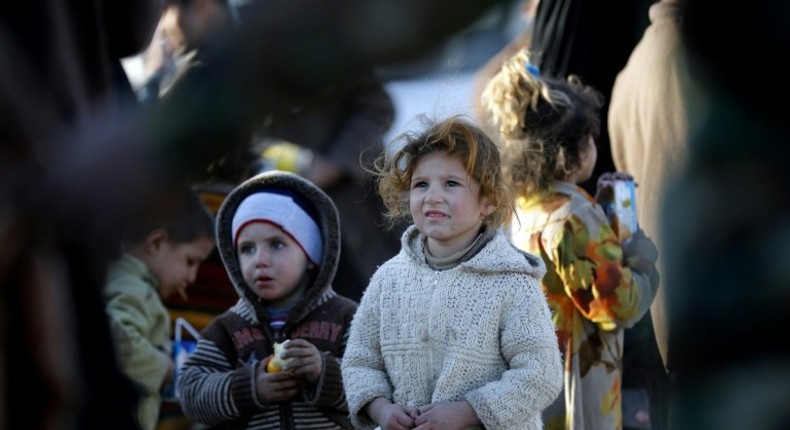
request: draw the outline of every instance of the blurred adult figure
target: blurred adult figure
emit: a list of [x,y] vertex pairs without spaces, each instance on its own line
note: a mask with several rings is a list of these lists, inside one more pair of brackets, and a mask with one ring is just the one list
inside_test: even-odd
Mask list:
[[100,133],[93,126],[104,121],[116,121],[123,113],[125,104],[135,99],[119,60],[142,49],[152,35],[160,7],[158,1],[125,2],[103,1],[57,1],[32,0],[19,3],[3,2],[0,6],[0,51],[5,59],[0,71],[0,219],[0,236],[4,245],[0,257],[0,340],[2,346],[0,427],[38,429],[137,428],[133,419],[137,393],[117,367],[102,301],[105,256],[113,252],[110,238],[116,237],[108,225],[109,218],[79,207],[86,200],[78,198],[80,185],[64,186],[63,193],[54,193],[52,171],[71,157],[86,157],[88,153],[74,154],[74,144]]
[[337,292],[358,302],[376,268],[398,252],[402,228],[389,229],[383,217],[384,206],[374,188],[373,161],[384,149],[383,134],[391,127],[395,112],[392,99],[371,69],[362,72],[347,84],[328,86],[316,92],[313,96],[266,116],[258,133],[269,139],[285,141],[300,148],[292,157],[303,157],[303,161],[288,163],[295,172],[307,178],[324,190],[338,206],[341,226],[341,253],[334,284]]
[[[612,89],[608,120],[612,156],[617,170],[630,173],[638,184],[636,191],[636,207],[640,225],[650,237],[654,237],[659,251],[658,267],[662,279],[666,279],[663,262],[667,252],[662,244],[663,232],[659,229],[666,183],[678,176],[688,151],[688,118],[689,104],[698,96],[694,87],[688,84],[688,76],[680,38],[683,0],[660,0],[649,9],[650,25],[633,51],[626,65],[618,75]],[[649,368],[639,370],[651,373],[656,378],[644,378],[654,404],[652,414],[655,427],[662,428],[666,425],[669,376]],[[672,365],[667,362],[667,318],[664,300],[666,289],[661,288],[651,308],[652,320],[647,319],[654,329],[657,346],[668,372]],[[636,366],[657,361],[652,349],[633,352],[641,360],[634,360]]]
[[[382,135],[391,127],[394,117],[393,100],[370,67],[359,72],[342,84],[331,83],[303,93],[296,93],[262,114],[248,147],[239,148],[236,153],[216,162],[201,180],[221,180],[235,185],[249,176],[258,149],[267,150],[273,143],[282,149],[282,142],[299,147],[297,151],[279,150],[288,161],[281,160],[278,168],[298,173],[315,183],[330,195],[338,206],[341,215],[342,243],[341,258],[335,281],[341,294],[358,301],[376,267],[396,254],[399,248],[399,231],[387,231],[382,215],[383,207],[372,186],[372,161],[383,148]],[[164,96],[191,68],[204,66],[204,48],[234,26],[248,22],[255,0],[242,3],[225,0],[167,0],[159,31],[163,41],[181,41],[176,67],[159,82],[159,75],[154,75],[153,84],[160,84],[159,95]],[[150,49],[157,50],[161,44],[153,43]],[[166,61],[159,72],[166,73]],[[292,89],[282,88],[285,94]]]
[[145,82],[138,91],[139,98],[145,102],[153,101],[166,94],[169,90],[189,68],[200,64],[202,49],[214,39],[218,33],[231,27],[233,12],[227,0],[164,0],[163,9],[153,39],[142,55],[146,74]]

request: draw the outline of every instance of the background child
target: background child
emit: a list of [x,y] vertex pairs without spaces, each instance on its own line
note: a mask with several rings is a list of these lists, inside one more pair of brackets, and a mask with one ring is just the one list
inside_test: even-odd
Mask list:
[[157,425],[161,404],[161,389],[172,380],[174,369],[172,356],[171,325],[169,314],[162,301],[174,293],[185,296],[187,287],[195,281],[199,266],[214,249],[214,229],[213,216],[204,205],[197,194],[187,189],[180,193],[175,193],[165,202],[156,202],[142,212],[124,232],[123,255],[108,268],[108,279],[103,293],[120,364],[124,372],[139,388],[141,395],[138,408],[138,420],[143,429],[154,429]]
[[[573,77],[567,80],[543,78],[531,64],[526,50],[521,50],[506,62],[499,73],[490,81],[482,97],[502,135],[504,175],[512,180],[517,196],[517,218],[512,224],[512,238],[517,246],[540,255],[548,266],[542,284],[553,312],[559,340],[565,359],[565,392],[545,414],[547,428],[588,429],[622,429],[620,384],[624,329],[633,325],[644,315],[655,295],[658,284],[655,268],[657,253],[652,241],[639,230],[623,245],[611,227],[603,210],[590,195],[577,185],[590,178],[597,159],[595,140],[599,127],[598,112],[602,104],[602,96],[591,87],[583,85]],[[566,406],[572,413],[565,419]]]
[[410,216],[414,224],[403,233],[401,252],[377,269],[363,297],[353,323],[342,369],[352,421],[360,428],[411,428],[422,425],[453,429],[481,425],[490,429],[513,428],[542,429],[540,412],[555,399],[561,387],[561,362],[546,300],[538,284],[546,268],[539,258],[516,249],[497,229],[512,211],[512,200],[501,184],[500,159],[496,146],[479,128],[456,116],[429,126],[423,133],[407,137],[404,145],[389,159],[379,159],[379,190],[392,220]]
[[[184,413],[192,420],[212,426],[233,424],[234,428],[350,428],[339,363],[345,349],[348,329],[357,303],[335,293],[331,286],[338,262],[340,245],[338,213],[332,200],[312,183],[295,174],[269,170],[242,183],[227,196],[217,214],[217,240],[220,256],[239,296],[239,301],[204,329],[195,351],[187,361],[177,382]],[[281,358],[288,360],[283,372],[267,373],[266,367],[273,355],[273,341],[281,342],[290,339]]]

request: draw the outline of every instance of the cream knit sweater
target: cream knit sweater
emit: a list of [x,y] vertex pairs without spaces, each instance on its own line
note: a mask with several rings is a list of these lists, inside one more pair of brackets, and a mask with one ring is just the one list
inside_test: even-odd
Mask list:
[[362,408],[377,397],[385,397],[396,403],[420,407],[434,402],[467,400],[487,429],[542,429],[541,411],[557,397],[562,385],[562,366],[553,325],[547,303],[540,287],[540,280],[545,272],[545,264],[539,258],[516,249],[499,233],[473,258],[450,269],[437,271],[427,266],[423,252],[423,237],[413,225],[403,235],[401,252],[378,269],[364,295],[353,321],[350,336],[342,365],[342,372],[352,421],[357,428],[376,427]]

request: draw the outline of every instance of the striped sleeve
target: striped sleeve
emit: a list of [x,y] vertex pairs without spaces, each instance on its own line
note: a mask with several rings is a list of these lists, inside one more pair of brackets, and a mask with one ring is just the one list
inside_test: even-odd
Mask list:
[[238,419],[258,407],[254,404],[252,388],[253,367],[243,367],[236,369],[234,364],[228,363],[226,356],[213,341],[204,338],[199,341],[196,349],[182,368],[177,383],[183,412],[190,420],[208,425],[215,425]]

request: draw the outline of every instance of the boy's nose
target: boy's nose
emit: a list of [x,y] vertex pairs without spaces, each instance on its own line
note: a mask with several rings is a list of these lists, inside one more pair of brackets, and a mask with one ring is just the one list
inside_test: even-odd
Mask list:
[[193,267],[195,268],[190,269],[187,280],[190,285],[194,283],[196,281],[197,273],[199,268],[197,267]]
[[268,252],[259,252],[256,256],[256,265],[261,266],[268,266],[270,261],[270,256]]

